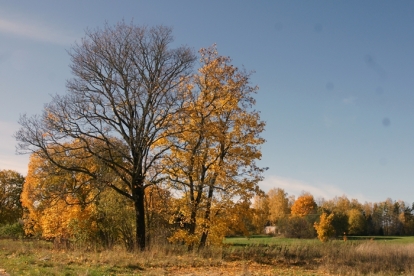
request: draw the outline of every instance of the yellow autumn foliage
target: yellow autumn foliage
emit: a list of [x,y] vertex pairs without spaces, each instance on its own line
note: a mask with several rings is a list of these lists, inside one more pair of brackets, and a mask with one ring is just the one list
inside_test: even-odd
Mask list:
[[[230,223],[235,220],[226,215],[224,210],[231,210],[236,207],[237,198],[242,201],[250,199],[258,189],[257,183],[262,177],[263,169],[256,166],[255,161],[261,158],[260,145],[264,143],[264,139],[259,136],[264,129],[264,122],[260,121],[259,113],[251,109],[255,102],[252,96],[258,89],[254,86],[249,85],[249,75],[230,64],[230,58],[218,55],[216,46],[208,48],[200,50],[200,59],[201,67],[198,72],[187,81],[192,85],[184,85],[182,94],[186,97],[185,103],[181,111],[174,119],[175,124],[170,131],[170,137],[171,149],[163,163],[164,173],[169,176],[170,184],[175,188],[182,192],[183,202],[180,208],[180,214],[185,218],[187,225],[185,230],[190,238],[188,239],[192,244],[194,235],[199,236],[201,246],[205,245],[208,236],[209,243],[221,240],[227,230]],[[185,235],[180,229],[176,235],[181,238]]]
[[68,239],[81,232],[95,233],[97,229],[96,224],[90,220],[95,211],[95,206],[87,203],[95,196],[87,186],[83,191],[81,186],[76,186],[76,182],[84,181],[83,176],[62,172],[57,168],[53,168],[54,174],[50,172],[52,168],[45,159],[37,155],[33,154],[30,158],[28,175],[24,184],[21,196],[22,205],[27,211],[24,216],[25,224],[25,232],[29,235],[40,235],[46,239],[61,238]]
[[335,230],[332,224],[332,223],[334,219],[334,213],[328,214],[324,212],[320,217],[320,221],[319,222],[315,222],[314,227],[317,232],[318,238],[320,241],[325,242],[331,237],[335,234]]

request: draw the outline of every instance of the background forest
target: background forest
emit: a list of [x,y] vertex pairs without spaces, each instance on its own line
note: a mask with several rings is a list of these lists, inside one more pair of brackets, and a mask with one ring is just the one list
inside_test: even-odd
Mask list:
[[[1,236],[15,238],[24,236],[40,238],[55,241],[56,246],[73,246],[77,245],[109,249],[119,244],[129,250],[133,250],[135,228],[132,204],[112,190],[108,189],[100,193],[88,204],[73,204],[91,196],[87,191],[79,191],[78,198],[71,195],[64,197],[58,194],[44,194],[45,189],[39,186],[65,182],[65,178],[78,177],[65,172],[60,176],[35,175],[35,171],[41,172],[39,160],[31,158],[29,174],[26,179],[18,173],[8,170],[0,170],[1,196],[2,206],[8,206],[1,209]],[[414,224],[413,207],[404,202],[388,199],[382,202],[362,202],[342,196],[327,200],[322,198],[315,200],[311,194],[305,193],[297,198],[290,196],[281,189],[275,188],[266,193],[257,194],[251,201],[240,201],[224,206],[218,202],[214,204],[208,244],[221,244],[225,236],[247,236],[265,233],[266,226],[277,226],[274,228],[270,227],[272,235],[295,238],[316,238],[320,232],[328,233],[329,238],[343,238],[344,232],[348,235],[368,235],[377,236],[414,235]],[[169,189],[151,186],[146,192],[145,209],[146,207],[147,241],[161,244],[175,242],[191,245],[198,244],[202,230],[197,227],[193,236],[189,236],[188,209],[188,198],[175,196]],[[204,213],[201,207],[196,217],[201,220]],[[325,231],[319,230],[325,226]]]

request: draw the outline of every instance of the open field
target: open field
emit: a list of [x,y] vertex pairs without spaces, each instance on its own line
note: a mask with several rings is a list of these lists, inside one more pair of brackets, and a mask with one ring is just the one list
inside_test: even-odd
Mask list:
[[299,267],[291,267],[282,264],[277,266],[259,263],[238,257],[236,252],[233,256],[234,260],[226,261],[223,257],[223,248],[217,248],[197,253],[188,253],[184,247],[174,248],[175,247],[154,248],[148,252],[129,253],[121,249],[102,251],[68,250],[54,250],[52,244],[44,241],[22,241],[0,240],[0,275],[131,275],[207,275],[211,276],[220,275],[299,275],[312,276],[328,274]]
[[[339,240],[323,243],[316,240],[303,240],[272,238],[262,236],[249,238],[232,238],[226,239],[226,245],[222,247],[212,247],[200,252],[187,252],[186,247],[176,246],[168,246],[156,247],[144,252],[129,253],[122,249],[104,250],[86,250],[82,249],[60,250],[55,250],[50,242],[39,241],[24,241],[0,240],[0,275],[53,275],[207,275],[211,276],[220,275],[353,275],[414,275],[414,238],[391,239],[386,241],[381,239],[375,239],[371,241],[356,239],[345,242]],[[246,246],[231,246],[229,242],[236,244]]]
[[[289,244],[305,244],[309,245],[316,244],[320,244],[320,241],[316,239],[302,239],[288,238],[274,237],[266,235],[255,235],[257,236],[245,237],[229,237],[225,239],[224,243],[233,245],[237,246],[246,245],[266,245]],[[369,241],[374,241],[380,243],[403,244],[407,244],[414,243],[414,236],[347,236],[347,242],[354,243],[359,243]],[[337,242],[342,243],[343,241],[340,239],[330,242]]]

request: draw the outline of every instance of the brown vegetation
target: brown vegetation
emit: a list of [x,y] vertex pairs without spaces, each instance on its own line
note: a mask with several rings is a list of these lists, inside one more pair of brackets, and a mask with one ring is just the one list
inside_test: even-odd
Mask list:
[[269,246],[248,246],[244,247],[230,246],[205,248],[197,252],[188,252],[186,246],[154,246],[149,250],[134,253],[118,248],[110,250],[88,250],[80,248],[73,250],[54,250],[52,244],[41,241],[22,241],[0,240],[0,260],[3,270],[13,275],[85,275],[119,274],[128,275],[400,275],[412,275],[414,271],[414,265],[411,261],[414,257],[414,244],[408,244],[400,245],[374,241],[358,242],[351,242],[333,241],[325,243],[307,244],[303,242],[288,244],[277,244]]

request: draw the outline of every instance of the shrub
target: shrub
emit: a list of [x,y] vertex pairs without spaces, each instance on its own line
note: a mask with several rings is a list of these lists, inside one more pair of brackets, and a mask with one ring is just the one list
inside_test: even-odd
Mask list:
[[323,242],[325,242],[331,237],[335,235],[335,229],[332,224],[332,223],[334,219],[334,213],[332,213],[328,215],[327,213],[323,213],[320,217],[320,219],[319,223],[314,222],[314,227],[317,232],[318,236],[318,239]]
[[313,228],[313,222],[308,219],[309,218],[297,216],[291,216],[293,217],[286,218],[279,221],[278,225],[280,228],[281,232],[285,237],[292,238],[314,238],[315,236],[315,231]]
[[3,238],[7,238],[18,239],[23,237],[24,235],[24,231],[23,226],[21,223],[17,222],[13,224],[7,224],[0,226],[0,237]]

